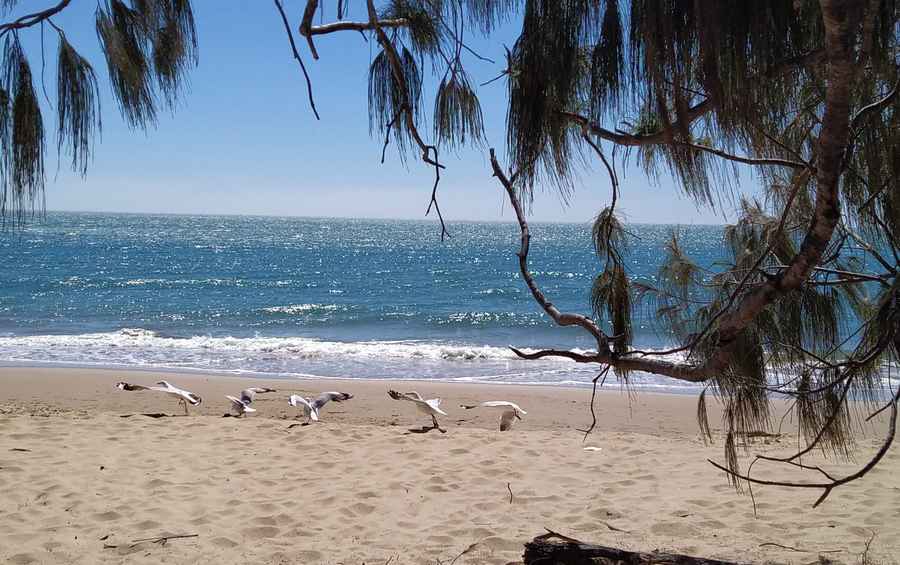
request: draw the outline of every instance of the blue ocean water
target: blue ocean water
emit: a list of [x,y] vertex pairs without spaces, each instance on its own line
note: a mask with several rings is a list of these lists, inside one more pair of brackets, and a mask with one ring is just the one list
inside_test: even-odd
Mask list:
[[[438,225],[429,221],[411,221],[66,213],[50,213],[22,231],[0,232],[0,363],[93,365],[295,376],[440,379],[503,382],[583,384],[592,380],[596,369],[565,360],[521,361],[506,346],[591,348],[591,340],[577,328],[556,328],[530,297],[517,271],[519,232],[513,223],[450,223],[451,238],[441,243]],[[536,224],[532,226],[530,266],[543,290],[561,309],[589,313],[589,288],[600,267],[591,247],[590,224]],[[630,225],[637,239],[626,260],[633,276],[653,279],[672,225]],[[721,226],[678,227],[683,247],[702,263],[712,263],[723,254]],[[644,347],[662,347],[670,341],[657,333],[649,313],[638,312],[635,342]],[[647,376],[644,385],[679,385]]]

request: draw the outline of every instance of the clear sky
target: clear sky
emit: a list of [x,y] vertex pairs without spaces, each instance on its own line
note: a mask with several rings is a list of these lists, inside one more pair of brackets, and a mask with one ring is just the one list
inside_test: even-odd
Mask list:
[[[303,79],[291,53],[280,18],[272,2],[263,0],[193,0],[200,46],[200,65],[191,73],[191,85],[175,115],[162,114],[158,127],[146,133],[129,129],[121,119],[109,87],[93,24],[94,1],[77,0],[53,21],[64,28],[72,45],[91,61],[101,80],[103,135],[85,180],[55,165],[55,112],[44,112],[48,134],[48,210],[410,218],[422,218],[429,199],[433,172],[412,158],[405,168],[389,147],[386,164],[380,164],[381,140],[369,137],[366,99],[368,66],[375,48],[356,32],[317,37],[320,61],[313,61],[301,37],[297,43],[311,73],[321,121],[316,121],[308,106]],[[501,186],[491,177],[486,146],[443,158],[447,166],[440,189],[440,201],[447,220],[512,220]],[[664,177],[655,187],[637,168],[630,168],[623,174],[621,207],[629,221],[669,223],[723,223],[723,214],[699,209]],[[532,212],[533,219],[552,221],[587,221],[609,203],[609,184],[597,168],[581,184],[567,203],[549,188],[537,193]],[[501,80],[479,90],[489,143],[504,155],[506,99],[506,83]],[[473,83],[482,83],[502,71],[503,44],[513,44],[516,24],[511,22],[491,43],[476,42],[481,53],[499,62],[495,65],[467,62]],[[48,62],[44,78],[51,101],[55,90],[56,35],[46,28],[44,34]],[[40,65],[40,30],[36,27],[22,35],[37,80]],[[295,29],[304,2],[285,0],[288,14]],[[355,2],[350,16],[361,17],[362,2]],[[422,113],[431,115],[429,100]]]

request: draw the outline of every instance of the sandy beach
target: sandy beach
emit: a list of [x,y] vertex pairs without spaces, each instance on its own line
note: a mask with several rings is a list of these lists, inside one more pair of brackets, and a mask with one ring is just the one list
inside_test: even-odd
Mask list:
[[[818,490],[755,487],[756,517],[750,497],[737,494],[705,459],[722,460],[722,440],[708,447],[700,439],[695,421],[695,397],[641,393],[630,398],[616,387],[597,395],[597,430],[585,440],[578,430],[590,424],[590,389],[356,380],[273,380],[84,369],[5,368],[0,371],[0,491],[0,561],[14,563],[242,563],[415,564],[440,562],[505,564],[520,561],[524,543],[547,528],[586,541],[641,551],[663,550],[745,562],[811,563],[821,555],[838,563],[856,563],[874,534],[867,557],[874,563],[897,563],[900,552],[900,455],[894,449],[868,477],[838,489],[824,505],[812,509]],[[118,379],[150,385],[161,377],[201,395],[204,402],[187,417],[150,418],[141,413],[181,414],[181,407],[171,398],[149,392],[130,393],[114,389]],[[440,396],[449,415],[441,420],[449,432],[412,433],[408,430],[429,423],[411,404],[390,400],[386,389],[417,390],[427,397]],[[289,393],[313,394],[325,389],[353,393],[351,401],[325,406],[320,423],[302,427],[299,413],[285,402]],[[492,399],[513,400],[529,412],[510,432],[498,432],[496,411],[461,409],[458,405]],[[257,413],[242,419],[221,418],[229,407],[224,397],[251,385],[276,387],[279,393],[257,397]],[[748,453],[788,453],[795,441],[785,426],[785,435],[755,442]],[[857,465],[877,445],[882,419],[859,442]],[[193,535],[161,544],[132,541],[168,535]],[[830,463],[828,468],[840,474],[856,468],[852,463]],[[720,414],[711,402],[711,421],[716,428]]]

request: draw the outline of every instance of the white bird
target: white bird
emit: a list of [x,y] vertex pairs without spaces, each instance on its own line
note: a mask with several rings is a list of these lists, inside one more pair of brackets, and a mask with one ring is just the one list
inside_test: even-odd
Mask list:
[[150,387],[123,382],[117,382],[116,387],[121,390],[130,391],[148,390],[166,393],[176,397],[183,406],[186,416],[188,413],[188,405],[197,406],[201,404],[202,400],[200,396],[194,393],[174,386],[166,381],[158,381],[156,386]]
[[[418,410],[426,414],[431,416],[433,424],[432,429],[437,429],[443,433],[447,432],[439,426],[436,415],[447,415],[447,413],[440,409],[441,398],[424,399],[418,392],[414,391],[402,393],[393,390],[389,390],[388,395],[395,400],[405,400],[413,402]],[[423,428],[423,430],[429,430],[429,428]]]
[[[232,402],[232,409],[234,412],[236,417],[240,417],[247,413],[253,413],[258,411],[250,406],[251,402],[246,401],[242,398],[237,398],[230,395],[226,395],[224,396]],[[225,415],[229,417],[229,414]]]
[[522,416],[528,413],[513,402],[505,401],[486,401],[473,405],[460,405],[466,409],[472,409],[480,407],[497,408],[501,408],[505,409],[501,415],[500,422],[500,431],[505,431],[510,430],[516,419],[522,420]]
[[278,392],[274,389],[263,387],[251,387],[242,391],[240,398],[229,395],[224,395],[232,402],[232,408],[236,417],[240,417],[247,413],[252,413],[257,411],[250,407],[255,398],[256,394],[272,392]]
[[277,392],[277,390],[275,389],[264,387],[249,387],[251,388],[244,389],[241,393],[241,400],[248,404],[253,402],[255,399],[255,395],[264,393]]
[[306,425],[313,421],[319,421],[319,410],[330,401],[340,402],[354,398],[351,394],[347,393],[330,391],[322,393],[314,399],[311,400],[295,394],[289,397],[289,405],[296,407],[301,407],[307,419]]

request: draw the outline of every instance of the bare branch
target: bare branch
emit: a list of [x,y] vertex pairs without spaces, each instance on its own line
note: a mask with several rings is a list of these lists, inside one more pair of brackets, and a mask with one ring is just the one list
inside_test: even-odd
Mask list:
[[516,253],[519,259],[520,271],[534,298],[549,316],[560,326],[569,326],[576,325],[583,328],[594,337],[600,351],[609,352],[608,343],[608,338],[594,321],[583,315],[562,312],[547,299],[536,283],[527,265],[530,239],[529,227],[514,187],[500,166],[496,158],[495,151],[491,147],[490,157],[494,173],[505,189],[515,212],[521,233],[521,239],[520,250]]
[[0,36],[10,31],[30,27],[39,24],[62,11],[71,3],[71,0],[61,0],[58,4],[44,10],[30,14],[25,15],[12,22],[0,24]]
[[319,56],[312,38],[313,37],[310,31],[312,27],[312,22],[318,7],[318,0],[307,0],[300,26],[299,27],[299,33],[307,38],[308,45],[314,60],[318,60]]
[[281,0],[273,0],[279,12],[282,20],[289,40],[293,55],[299,64],[306,81],[308,97],[311,108],[317,120],[321,119],[315,105],[312,88],[311,81],[304,63],[297,49],[291,29],[282,5]]
[[701,151],[709,153],[725,159],[731,161],[754,166],[781,166],[798,169],[805,169],[809,167],[808,164],[800,162],[774,158],[751,158],[730,154],[719,149],[700,144],[676,141],[677,144]]
[[[530,239],[529,227],[520,202],[511,181],[497,161],[495,151],[490,149],[490,158],[494,173],[505,189],[518,221],[521,234],[521,244],[518,253],[520,272],[533,297],[549,316],[560,326],[579,326],[592,335],[597,342],[598,352],[592,355],[584,355],[570,351],[549,349],[527,354],[513,348],[514,353],[525,359],[535,359],[545,357],[564,357],[579,362],[593,362],[611,365],[615,368],[626,371],[642,371],[661,375],[689,382],[704,382],[715,375],[700,367],[689,363],[677,363],[659,359],[637,359],[617,356],[609,349],[609,339],[594,321],[584,315],[562,312],[549,301],[537,285],[528,267],[527,261]],[[517,173],[513,173],[510,178],[515,178]]]
[[526,353],[514,347],[509,348],[520,358],[528,360],[534,360],[546,357],[564,357],[580,363],[599,363],[601,358],[596,354],[586,355],[568,350],[545,349],[530,353]]
[[[665,129],[649,134],[634,135],[623,132],[615,132],[602,128],[599,124],[592,122],[585,116],[572,112],[564,111],[560,114],[584,127],[589,129],[593,134],[602,139],[624,146],[637,146],[667,143]],[[711,100],[707,99],[687,109],[685,116],[688,125],[714,109]]]
[[856,129],[867,116],[869,114],[876,111],[889,104],[897,94],[900,83],[900,79],[898,79],[889,93],[882,98],[860,109],[853,117],[851,123],[853,129]]
[[[307,36],[324,35],[341,31],[370,31],[375,29],[375,25],[370,22],[359,22],[340,21],[309,27],[306,33],[300,32]],[[398,18],[396,19],[386,19],[378,20],[378,26],[382,28],[391,28],[404,27],[410,24],[406,18]]]

